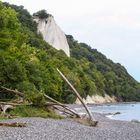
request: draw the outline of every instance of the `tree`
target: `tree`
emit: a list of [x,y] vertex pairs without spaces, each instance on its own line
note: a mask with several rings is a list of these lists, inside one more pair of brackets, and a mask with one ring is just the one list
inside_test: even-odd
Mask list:
[[40,19],[44,19],[48,18],[49,15],[46,10],[42,9],[44,10],[41,10],[33,14],[33,16],[36,16],[40,18]]
[[0,49],[5,49],[12,45],[16,44],[17,42],[18,44],[18,41],[20,33],[18,31],[20,28],[20,24],[17,18],[17,13],[12,9],[8,7],[3,6],[0,2]]

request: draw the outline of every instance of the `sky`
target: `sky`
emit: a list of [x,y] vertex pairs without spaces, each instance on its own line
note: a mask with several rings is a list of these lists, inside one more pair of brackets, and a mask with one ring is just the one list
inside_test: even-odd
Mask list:
[[132,76],[138,81],[140,82],[140,23],[140,0],[2,0],[3,2],[7,2],[18,5],[23,5],[31,14],[38,11],[42,9],[46,9],[48,13],[53,15],[57,23],[66,34],[70,34],[74,36],[74,38],[80,42],[85,42],[93,48],[95,48],[102,53],[108,57],[106,58],[112,59],[114,62],[122,64],[127,69],[128,73]]

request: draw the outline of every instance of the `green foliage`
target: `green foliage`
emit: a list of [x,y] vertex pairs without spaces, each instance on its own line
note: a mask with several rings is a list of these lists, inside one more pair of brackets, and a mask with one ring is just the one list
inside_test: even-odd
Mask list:
[[0,116],[0,120],[6,119],[6,116],[5,115],[1,113]]
[[47,10],[42,9],[44,10],[41,10],[33,14],[33,16],[36,16],[40,18],[40,19],[44,19],[48,18],[49,14],[45,11]]
[[[2,85],[9,88],[16,89],[24,93],[25,93],[25,100],[32,103],[36,106],[42,107],[45,103],[45,100],[42,94],[46,94],[62,102],[67,103],[73,103],[76,99],[76,98],[69,86],[62,80],[56,69],[59,68],[66,76],[74,86],[79,92],[84,99],[89,95],[91,96],[97,94],[104,96],[104,94],[108,94],[111,96],[117,96],[118,100],[129,101],[140,101],[140,84],[136,81],[129,75],[124,67],[119,64],[114,63],[108,59],[102,54],[95,49],[93,49],[85,43],[77,43],[71,35],[67,35],[67,39],[70,47],[71,53],[71,57],[69,58],[65,55],[63,51],[58,51],[50,46],[43,40],[41,36],[36,34],[36,26],[33,21],[32,16],[22,6],[18,6],[10,5],[4,2],[4,6],[0,3],[0,58],[0,86]],[[6,94],[2,93],[4,94],[0,94],[1,99],[7,99],[9,100],[17,97],[10,94]],[[9,7],[9,6],[15,9],[15,11]]]
[[17,13],[12,9],[8,7],[4,7],[0,2],[1,5],[0,8],[1,6],[0,11],[0,49],[7,49],[9,46],[14,45],[18,43],[18,39],[20,35],[19,31],[18,33],[20,27],[20,23],[18,21],[17,17]]
[[[71,49],[71,56],[74,58],[79,60],[80,62],[80,66],[82,66],[83,72],[84,70],[83,74],[88,76],[89,83],[95,83],[91,86],[88,86],[91,87],[95,87],[94,89],[90,90],[92,94],[97,93],[102,95],[106,94],[105,93],[110,95],[110,96],[114,95],[121,101],[138,101],[140,100],[139,95],[140,97],[140,88],[138,88],[140,84],[131,77],[127,72],[125,68],[118,63],[116,64],[112,62],[112,61],[108,59],[102,54],[95,49],[92,49],[91,47],[84,43],[79,43],[73,39],[74,38],[70,35],[67,35],[67,39]],[[85,91],[84,93],[88,94]],[[85,83],[83,87],[86,85]],[[87,91],[88,87],[87,87],[86,91]],[[81,79],[84,81],[86,80]],[[90,92],[88,92],[89,95]]]
[[17,16],[18,19],[22,25],[23,26],[30,29],[31,31],[36,32],[37,28],[37,24],[33,21],[32,17],[29,12],[25,9],[24,8],[23,6],[9,5],[11,4],[4,2],[6,3],[2,3],[7,7],[10,7],[16,11],[18,13]]
[[15,115],[21,117],[37,117],[48,118],[49,117],[54,118],[61,119],[62,117],[52,112],[48,112],[43,108],[36,107],[32,106],[21,106],[17,107],[9,113],[12,115]]

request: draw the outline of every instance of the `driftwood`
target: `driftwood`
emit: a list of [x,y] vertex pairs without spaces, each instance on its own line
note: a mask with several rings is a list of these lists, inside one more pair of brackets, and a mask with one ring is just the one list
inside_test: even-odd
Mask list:
[[75,115],[69,112],[63,108],[58,108],[60,107],[53,106],[54,108],[55,109],[61,112],[67,116],[75,117],[73,116]]
[[20,92],[19,91],[15,89],[15,90],[10,89],[3,86],[1,86],[2,89],[8,92],[10,92],[16,94],[21,97],[24,97],[24,93]]
[[51,112],[52,111],[58,110],[58,111],[63,113],[61,114],[65,114],[67,116],[75,117],[76,115],[67,110],[63,107],[57,104],[58,103],[47,102],[45,105],[47,106],[47,110]]
[[92,126],[96,126],[98,122],[99,121],[97,121],[93,118],[92,114],[89,110],[87,106],[84,102],[80,95],[74,87],[62,73],[58,68],[57,70],[63,79],[64,79],[74,92],[84,107],[86,111],[89,116],[89,121]]
[[73,114],[77,117],[80,118],[80,115],[74,111],[68,108],[68,107],[61,103],[52,98],[45,94],[44,96],[51,101],[55,103],[63,108],[67,110]]
[[3,115],[4,114],[7,112],[7,110],[11,110],[15,108],[11,105],[1,105],[0,107]]
[[14,127],[26,127],[26,123],[17,123],[19,122],[7,123],[1,122],[0,125],[1,126]]
[[9,110],[14,109],[14,106],[21,106],[25,105],[23,106],[31,105],[33,104],[20,104],[8,102],[0,102],[0,109],[4,115],[7,111],[7,110],[11,109]]
[[32,105],[32,103],[26,104],[21,104],[9,102],[0,102],[0,104],[4,105],[8,105],[19,106],[25,106]]
[[54,106],[59,104],[51,102],[50,102],[46,102],[45,105],[48,106]]

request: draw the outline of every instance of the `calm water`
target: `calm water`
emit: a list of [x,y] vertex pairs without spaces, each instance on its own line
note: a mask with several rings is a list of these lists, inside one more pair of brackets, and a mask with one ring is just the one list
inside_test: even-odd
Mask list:
[[114,113],[119,112],[122,114],[112,115],[108,115],[108,117],[112,118],[110,119],[121,120],[125,120],[130,121],[134,119],[139,120],[140,122],[140,103],[120,103],[118,104],[110,104],[100,105],[92,107],[92,106],[89,107],[92,112],[107,113]]

